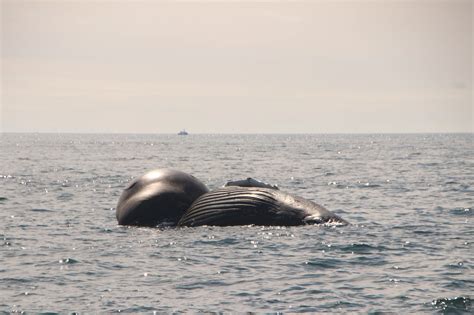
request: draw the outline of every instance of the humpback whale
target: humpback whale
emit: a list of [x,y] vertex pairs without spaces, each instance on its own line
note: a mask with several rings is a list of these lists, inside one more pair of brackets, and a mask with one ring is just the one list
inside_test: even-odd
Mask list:
[[155,226],[159,224],[186,226],[214,225],[219,226],[244,225],[272,225],[289,226],[311,224],[349,224],[345,220],[323,207],[311,201],[279,190],[277,186],[258,181],[251,178],[229,182],[223,187],[210,192],[204,183],[193,176],[177,170],[167,169],[155,169],[134,180],[125,188],[120,197],[116,209],[116,217],[120,225]]

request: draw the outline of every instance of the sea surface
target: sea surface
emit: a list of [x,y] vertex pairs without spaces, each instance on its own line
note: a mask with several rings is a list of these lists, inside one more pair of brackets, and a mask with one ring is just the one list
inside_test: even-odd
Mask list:
[[[474,134],[252,135],[204,135],[60,134],[1,134],[0,139],[0,312],[102,313],[241,312],[293,312],[371,314],[390,312],[399,314],[474,313]],[[192,174],[214,189],[228,181],[250,177],[278,185],[281,190],[305,197],[323,205],[349,221],[351,225],[345,226],[148,228],[117,226],[115,207],[120,194],[130,180],[150,170],[163,167],[181,170]]]

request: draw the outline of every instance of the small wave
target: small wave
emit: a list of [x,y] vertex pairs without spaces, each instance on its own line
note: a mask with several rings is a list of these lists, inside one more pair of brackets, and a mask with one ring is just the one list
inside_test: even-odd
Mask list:
[[30,279],[22,278],[7,278],[9,277],[0,279],[2,282],[3,283],[18,283],[22,284],[26,283],[30,283],[31,281]]
[[453,208],[455,209],[451,209],[449,212],[454,215],[465,216],[472,216],[474,213],[472,210],[472,208]]
[[457,183],[459,182],[454,181],[448,181],[444,183],[447,185],[459,184]]
[[[157,313],[156,309],[155,307],[147,306],[135,306],[137,307],[133,307],[124,309],[118,309],[114,311],[110,311],[113,313],[137,313]],[[162,312],[157,312],[160,313]]]
[[461,289],[467,289],[472,288],[472,286],[474,283],[474,281],[457,279],[454,279],[443,285],[443,287],[444,287],[451,290],[454,289],[458,290]]
[[239,292],[234,294],[232,294],[238,297],[251,297],[255,295],[254,293],[244,292]]
[[287,288],[281,290],[282,293],[286,292],[297,291],[305,291],[307,288],[304,286],[298,285],[294,285]]
[[436,162],[430,162],[426,163],[420,163],[418,164],[422,167],[434,167],[439,166],[440,163]]
[[358,188],[377,188],[382,186],[378,184],[369,183],[371,182],[365,182],[367,183],[362,183],[357,185]]
[[334,186],[335,188],[344,189],[349,188],[349,185],[347,184],[339,183],[334,181],[332,182],[328,182],[327,185],[330,186]]
[[343,246],[340,249],[343,251],[356,253],[361,254],[369,254],[375,251],[379,252],[380,251],[384,251],[387,249],[383,246],[374,246],[369,244],[363,243],[354,243],[349,245]]
[[423,235],[429,235],[436,234],[440,233],[438,231],[428,230],[416,230],[412,232],[414,233],[412,234]]
[[356,259],[351,259],[350,262],[352,264],[368,266],[382,266],[387,264],[386,260],[382,257],[381,257],[360,256],[356,257],[354,258]]
[[0,197],[0,202],[6,201],[9,199],[5,197]]
[[434,308],[442,310],[443,312],[450,311],[448,312],[464,311],[468,311],[472,310],[472,302],[471,298],[462,296],[458,297],[450,298],[442,298],[434,300],[433,300],[431,304]]
[[210,244],[216,246],[223,246],[234,245],[239,243],[239,240],[238,240],[234,238],[225,238],[220,240],[216,240],[211,238],[208,239],[195,241],[194,243],[197,245],[200,244]]
[[206,281],[197,281],[192,283],[182,284],[177,285],[176,288],[181,290],[188,290],[201,289],[216,286],[224,286],[228,285],[224,282],[219,280],[210,280]]
[[341,265],[342,261],[337,259],[311,259],[313,260],[306,261],[305,260],[304,265],[321,268],[328,269],[338,268],[339,265]]
[[32,293],[32,292],[25,291],[25,292],[20,293],[15,296],[27,296],[36,295],[36,293]]
[[41,208],[34,208],[32,209],[31,210],[31,211],[36,212],[53,212],[53,210]]
[[101,268],[109,270],[120,270],[126,268],[126,265],[120,264],[113,262],[103,262],[98,264],[98,266]]
[[340,301],[331,302],[321,305],[322,309],[335,310],[333,309],[343,310],[343,309],[347,311],[347,309],[354,308],[360,308],[364,306],[363,304],[345,301]]
[[74,264],[79,263],[79,261],[72,258],[67,258],[63,259],[60,259],[58,262],[61,264]]
[[445,265],[445,268],[452,269],[465,269],[467,268],[464,263],[465,262],[460,261],[459,262],[453,263],[452,263]]
[[70,193],[64,193],[60,194],[57,198],[59,200],[68,201],[72,199],[73,199],[74,195]]

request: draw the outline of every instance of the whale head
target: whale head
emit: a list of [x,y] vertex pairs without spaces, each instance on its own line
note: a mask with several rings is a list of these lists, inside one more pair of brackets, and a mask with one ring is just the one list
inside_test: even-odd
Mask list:
[[140,177],[135,179],[125,188],[120,197],[116,209],[116,217],[120,225],[129,225],[152,226],[165,222],[175,224],[196,198],[209,191],[203,183],[193,176],[180,171],[169,169],[157,169],[146,173]]

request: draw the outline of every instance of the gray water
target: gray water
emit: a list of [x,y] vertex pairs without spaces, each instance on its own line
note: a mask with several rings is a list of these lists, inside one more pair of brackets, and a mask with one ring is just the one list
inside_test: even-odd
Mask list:
[[[2,134],[0,140],[0,312],[166,312],[229,311],[347,313],[375,313],[384,311],[398,313],[472,313],[474,285],[473,215],[474,197],[474,157],[473,134],[355,135],[124,135],[38,134]],[[259,227],[140,228],[117,226],[114,209],[122,190],[130,180],[152,169],[161,167],[175,168],[195,175],[213,189],[232,179],[254,178],[279,185],[280,189],[316,201],[351,222],[350,226]]]

